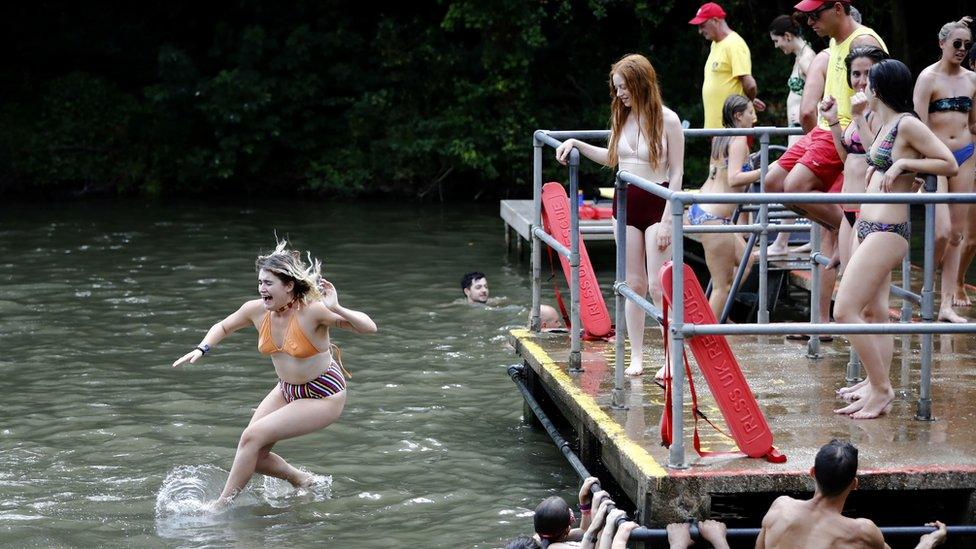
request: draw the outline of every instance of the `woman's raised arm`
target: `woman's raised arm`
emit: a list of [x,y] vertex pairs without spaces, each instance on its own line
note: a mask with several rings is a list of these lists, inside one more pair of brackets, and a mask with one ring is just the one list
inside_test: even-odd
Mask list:
[[176,367],[186,362],[194,363],[227,336],[251,324],[251,317],[257,307],[261,307],[261,300],[253,300],[245,303],[236,311],[211,327],[201,342],[196,348],[175,361],[172,366]]

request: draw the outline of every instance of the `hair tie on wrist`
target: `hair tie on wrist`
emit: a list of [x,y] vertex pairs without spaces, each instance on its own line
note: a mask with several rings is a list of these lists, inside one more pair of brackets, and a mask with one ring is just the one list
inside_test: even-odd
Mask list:
[[208,344],[203,344],[201,345],[196,347],[195,349],[201,351],[202,355],[206,355],[212,347]]
[[592,507],[592,503],[588,503],[586,504],[581,504],[579,505],[579,509],[581,512],[585,512],[590,511]]

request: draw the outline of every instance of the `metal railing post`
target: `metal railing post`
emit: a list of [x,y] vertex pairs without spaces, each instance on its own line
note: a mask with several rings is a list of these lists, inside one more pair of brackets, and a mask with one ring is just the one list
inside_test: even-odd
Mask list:
[[571,273],[570,287],[571,293],[571,331],[571,345],[568,363],[568,371],[581,371],[581,333],[582,327],[580,321],[580,287],[579,274],[580,262],[579,243],[580,239],[579,226],[578,187],[579,151],[574,147],[570,153],[569,166],[569,179],[570,187],[569,191],[570,213],[570,252],[569,262]]
[[[759,221],[763,228],[759,236],[760,263],[757,318],[757,323],[769,323],[768,297],[768,255],[769,204],[760,204]],[[760,193],[765,193],[765,180],[769,159],[769,133],[763,132],[760,136],[761,149],[760,154],[761,163],[759,185]]]
[[[821,248],[821,229],[818,223],[813,223],[811,227],[811,252],[810,256],[811,270],[810,311],[810,320],[811,324],[819,324],[821,320],[820,315],[820,290],[821,268],[818,261],[816,261],[816,256],[820,254]],[[813,334],[808,341],[807,350],[807,358],[820,358],[820,352],[819,337]]]
[[[540,306],[541,288],[541,244],[539,239],[530,228],[531,240],[531,260],[532,278],[531,295],[532,303],[530,315],[530,330],[537,332],[541,330]],[[541,227],[542,162],[543,144],[535,135],[533,141],[533,227]]]
[[616,239],[616,269],[614,290],[615,296],[615,354],[614,387],[611,400],[614,407],[625,407],[624,388],[624,376],[626,364],[625,350],[626,318],[626,299],[619,291],[620,284],[626,284],[626,230],[627,186],[626,182],[622,181],[618,174],[615,179],[617,217],[615,221]]
[[[923,278],[921,312],[921,322],[931,322],[934,317],[935,221],[935,204],[927,203],[925,207],[925,220],[923,250]],[[927,421],[932,419],[931,412],[931,372],[933,345],[933,334],[922,334],[920,384],[916,418]],[[926,193],[936,192],[937,187],[936,176],[926,174],[924,188]]]
[[[911,337],[907,335],[900,336],[901,348],[901,360],[900,377],[902,386],[907,386],[910,381],[911,343]],[[907,292],[911,292],[911,281],[910,277],[911,265],[911,250],[910,246],[902,261],[901,273],[902,277],[902,288]],[[902,305],[900,313],[899,323],[909,323],[912,319],[912,302],[906,297],[902,299]],[[911,234],[911,223],[909,219],[909,234]]]
[[861,362],[856,352],[852,346],[849,352],[849,360],[846,371],[845,380],[846,382],[851,383],[862,381],[861,374]]
[[[669,353],[672,382],[672,442],[669,453],[668,468],[681,469],[687,468],[685,461],[683,432],[684,370],[682,360],[684,348],[684,322],[683,273],[684,261],[683,238],[683,203],[675,198],[670,201],[672,217],[672,283],[670,333],[670,346]],[[658,273],[648,273],[648,276],[656,276]]]

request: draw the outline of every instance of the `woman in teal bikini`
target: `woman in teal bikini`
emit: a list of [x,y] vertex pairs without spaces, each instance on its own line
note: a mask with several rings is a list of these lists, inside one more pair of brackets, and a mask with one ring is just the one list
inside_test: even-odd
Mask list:
[[[973,102],[976,97],[976,74],[962,67],[962,63],[973,42],[967,19],[943,25],[939,35],[939,45],[942,51],[941,60],[921,71],[917,81],[914,94],[914,107],[920,118],[953,153],[959,168],[958,175],[939,181],[940,192],[972,192],[975,156],[973,134],[976,130],[976,112],[973,108]],[[967,321],[954,310],[954,305],[969,305],[964,286],[959,286],[963,234],[970,209],[970,204],[939,204],[937,208],[937,226],[936,257],[941,259],[942,266],[939,320],[959,323]]]
[[[781,15],[774,19],[769,28],[769,35],[775,47],[779,49],[785,54],[795,56],[794,62],[787,85],[789,91],[786,105],[788,126],[795,127],[800,127],[800,106],[806,78],[810,67],[816,55],[815,51],[800,35],[800,28],[790,15]],[[801,136],[792,136],[788,139],[790,145],[799,140]]]
[[196,362],[227,336],[247,326],[253,326],[259,331],[258,351],[270,356],[279,380],[261,402],[241,436],[228,480],[214,508],[223,507],[243,489],[255,472],[283,479],[298,487],[307,486],[312,477],[289,464],[270,450],[278,441],[303,435],[323,429],[338,419],[342,412],[346,397],[346,384],[337,351],[334,357],[329,331],[333,326],[361,333],[375,333],[376,325],[367,314],[340,306],[335,286],[321,277],[321,264],[309,256],[310,264],[306,265],[297,251],[287,250],[287,242],[281,241],[274,252],[256,259],[259,298],[245,302],[238,310],[212,326],[198,346],[174,362],[172,366]]
[[[758,181],[760,170],[754,169],[749,161],[749,147],[748,138],[744,136],[730,137],[717,137],[713,139],[708,180],[703,183],[701,190],[706,193],[723,193],[744,192],[752,182]],[[716,317],[720,316],[730,291],[736,269],[745,249],[745,242],[741,234],[700,234],[712,283],[712,291],[708,301]],[[724,128],[752,128],[757,118],[752,102],[742,95],[731,95],[725,101],[722,112]],[[730,224],[735,204],[692,204],[686,214],[686,220],[690,225],[719,224]]]
[[[926,173],[951,177],[956,175],[958,168],[949,149],[913,113],[911,72],[901,61],[886,59],[870,68],[868,85],[865,92],[871,110],[881,126],[878,136],[865,157],[869,164],[867,193],[912,192],[915,188],[915,173]],[[834,315],[839,323],[886,323],[888,319],[888,301],[892,268],[900,264],[909,247],[908,217],[909,211],[907,204],[863,204],[855,229],[859,244],[851,259],[838,291]],[[842,392],[853,402],[835,412],[857,419],[875,418],[887,412],[895,398],[888,374],[893,354],[893,337],[889,335],[850,334],[848,339],[860,358],[867,373],[866,381]]]

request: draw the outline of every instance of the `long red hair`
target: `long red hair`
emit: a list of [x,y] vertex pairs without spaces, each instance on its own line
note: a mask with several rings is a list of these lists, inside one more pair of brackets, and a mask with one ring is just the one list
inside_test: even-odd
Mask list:
[[[660,165],[663,148],[663,104],[655,70],[647,58],[639,54],[630,54],[623,57],[611,67],[609,84],[611,97],[610,137],[608,149],[609,166],[618,165],[618,143],[620,134],[632,108],[636,111],[640,132],[648,143],[650,164],[656,168]],[[617,96],[613,80],[614,74],[619,74],[624,81],[631,100],[632,107],[627,108]]]

